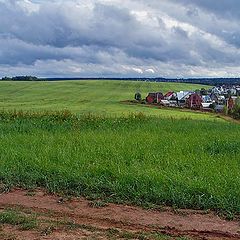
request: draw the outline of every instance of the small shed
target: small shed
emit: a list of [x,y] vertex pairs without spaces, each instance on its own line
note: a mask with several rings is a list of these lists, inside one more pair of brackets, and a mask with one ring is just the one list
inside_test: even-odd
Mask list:
[[194,94],[191,94],[187,100],[187,107],[193,109],[200,109],[202,106],[202,100],[201,96],[196,93],[192,93]]
[[163,98],[164,98],[162,93],[160,92],[152,92],[151,94],[150,92],[146,98],[146,102],[150,104],[155,103],[160,103]]
[[155,93],[149,93],[147,97],[146,98],[146,102],[150,104],[154,103],[155,97]]

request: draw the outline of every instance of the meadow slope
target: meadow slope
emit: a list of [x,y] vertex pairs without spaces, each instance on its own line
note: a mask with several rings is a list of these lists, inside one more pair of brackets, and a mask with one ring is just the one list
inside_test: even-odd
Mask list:
[[171,110],[150,109],[143,106],[130,106],[119,102],[121,101],[133,99],[136,91],[140,90],[144,98],[149,91],[159,91],[166,92],[170,90],[192,90],[199,89],[204,86],[200,85],[176,83],[156,83],[144,82],[122,81],[99,81],[93,80],[91,81],[69,81],[47,82],[0,82],[0,109],[24,110],[26,111],[33,110],[37,111],[42,110],[60,110],[67,109],[75,113],[82,114],[90,113],[117,116],[134,112],[142,112],[148,115],[157,115],[163,117],[172,117],[179,118],[190,117],[196,119],[208,119],[213,117],[211,115],[190,113]]
[[[119,104],[120,100],[131,98],[136,86],[131,82],[84,82],[22,83],[1,83],[1,104],[5,109],[42,110],[52,110],[65,108],[81,114],[71,114],[66,111],[57,113],[14,113],[0,112],[0,180],[7,186],[18,186],[26,188],[44,187],[53,192],[63,192],[69,194],[89,196],[93,198],[99,197],[117,202],[131,202],[141,205],[168,205],[184,208],[213,209],[217,211],[224,211],[229,214],[240,213],[239,175],[240,131],[239,125],[225,121],[208,114],[199,114],[192,112],[182,112],[175,110],[163,110],[146,108],[139,106],[130,106]],[[170,89],[196,88],[198,86],[159,83],[152,86],[166,91]],[[147,114],[127,114],[134,113],[136,109]],[[104,116],[97,114],[108,113]],[[95,115],[85,114],[91,112]],[[15,89],[15,96],[13,90],[15,85]]]
[[65,113],[53,115],[25,115],[21,113],[17,115],[2,113],[0,117],[0,179],[8,185],[25,187],[29,188],[44,187],[54,192],[64,192],[69,194],[101,197],[117,201],[130,201],[141,205],[150,204],[163,204],[180,207],[222,210],[240,213],[239,177],[240,133],[239,125],[227,122],[185,119],[172,119],[134,115],[127,117],[109,118],[105,117],[83,116],[79,117]]

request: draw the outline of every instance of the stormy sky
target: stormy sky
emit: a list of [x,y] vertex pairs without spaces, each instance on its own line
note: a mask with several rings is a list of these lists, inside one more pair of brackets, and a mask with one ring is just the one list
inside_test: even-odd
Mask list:
[[240,77],[240,0],[147,0],[55,0],[0,0],[0,76],[29,75],[34,75],[42,77]]

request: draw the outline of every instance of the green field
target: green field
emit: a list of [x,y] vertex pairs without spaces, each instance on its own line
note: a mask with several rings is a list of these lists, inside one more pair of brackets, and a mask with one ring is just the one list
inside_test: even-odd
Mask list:
[[149,91],[159,91],[166,92],[172,90],[192,90],[199,89],[204,86],[198,85],[174,83],[157,83],[143,82],[121,81],[93,81],[72,81],[50,82],[0,82],[0,109],[24,110],[26,111],[33,110],[37,111],[42,110],[60,110],[67,109],[75,113],[82,114],[90,113],[113,116],[138,112],[142,112],[148,115],[156,115],[164,117],[173,117],[177,118],[186,117],[198,119],[208,119],[213,117],[211,115],[190,113],[171,110],[150,109],[143,106],[130,106],[119,102],[121,101],[134,99],[134,95],[137,90],[140,90],[144,98]]
[[[80,82],[55,82],[51,83],[37,82],[24,83],[6,82],[0,83],[1,108],[8,110],[16,109],[42,111],[68,109],[78,114],[71,114],[66,111],[57,113],[18,113],[4,112],[0,113],[0,180],[9,186],[17,186],[30,188],[39,187],[44,187],[53,192],[64,192],[70,194],[100,197],[117,202],[131,202],[141,205],[149,205],[153,204],[202,209],[211,209],[233,213],[240,213],[240,173],[240,130],[239,125],[222,120],[213,115],[190,112],[183,112],[176,110],[163,110],[147,108],[140,106],[128,106],[118,102],[132,97],[139,83],[125,82],[110,82],[82,81]],[[165,91],[172,89],[176,90],[200,88],[200,86],[179,84],[156,83],[150,88]],[[147,83],[141,83],[142,92],[146,92],[149,87]],[[145,114],[127,114],[141,111]]]

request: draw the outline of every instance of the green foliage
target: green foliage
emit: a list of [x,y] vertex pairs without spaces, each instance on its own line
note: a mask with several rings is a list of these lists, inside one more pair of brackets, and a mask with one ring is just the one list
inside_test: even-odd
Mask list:
[[201,88],[200,93],[202,95],[207,95],[207,90],[205,88]]
[[240,119],[240,99],[239,96],[236,100],[235,104],[233,108],[234,109],[229,110],[227,113],[232,117],[236,119]]
[[236,104],[233,108],[229,113],[229,115],[236,119],[240,119],[240,105]]
[[4,77],[3,76],[2,81],[37,81],[38,79],[37,77],[33,76],[17,76],[13,77],[9,78],[11,77]]
[[202,92],[198,89],[197,88],[194,92],[198,94],[200,94]]
[[214,102],[210,104],[209,108],[212,108],[210,109],[215,110],[216,107],[216,103]]
[[141,93],[137,92],[136,94],[135,92],[135,100],[139,101],[143,100],[142,99]]
[[229,111],[227,106],[224,106],[223,111],[224,114],[227,115],[228,115]]
[[93,196],[118,202],[133,202],[140,205],[162,204],[185,208],[210,209],[240,213],[239,172],[240,138],[240,129],[238,125],[221,121],[215,121],[151,117],[141,114],[133,114],[129,116],[109,117],[89,114],[77,116],[68,112],[41,113],[9,112],[1,112],[0,117],[0,179],[6,184],[29,188],[44,187],[53,192],[63,192],[76,195]]

